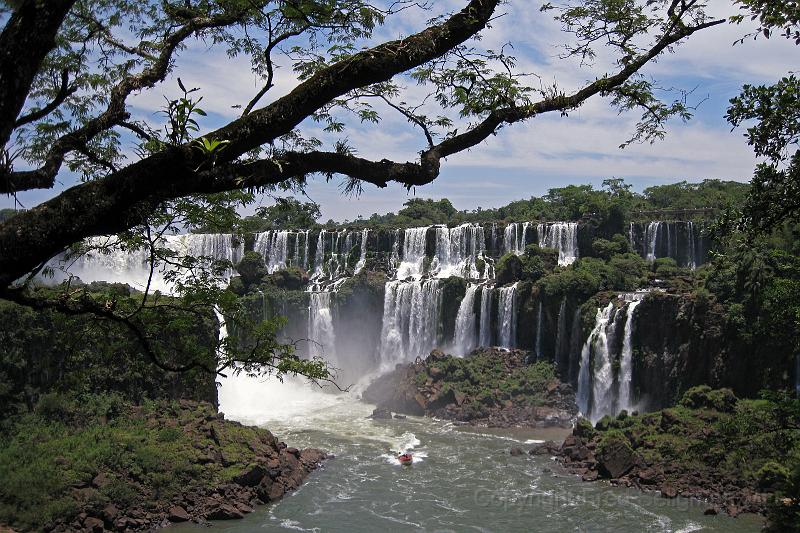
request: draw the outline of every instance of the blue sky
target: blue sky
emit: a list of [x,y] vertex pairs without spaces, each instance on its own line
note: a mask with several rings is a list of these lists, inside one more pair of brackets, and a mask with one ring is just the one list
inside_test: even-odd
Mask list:
[[[666,139],[653,145],[634,145],[622,151],[617,147],[629,137],[638,116],[634,113],[618,116],[605,99],[595,98],[569,116],[547,115],[506,129],[472,151],[451,157],[443,166],[442,175],[432,184],[409,193],[397,185],[381,190],[367,185],[359,198],[343,197],[337,185],[318,178],[308,186],[308,196],[323,206],[323,218],[345,219],[398,210],[409,197],[449,198],[457,208],[495,207],[513,200],[542,194],[552,187],[582,183],[598,184],[612,176],[624,178],[639,191],[650,185],[709,178],[747,181],[756,162],[739,131],[732,132],[723,118],[727,104],[744,83],[770,83],[796,67],[797,47],[781,39],[749,41],[735,47],[732,43],[751,28],[726,24],[697,35],[643,71],[664,86],[695,90],[691,98],[702,102],[692,122],[671,122]],[[201,125],[210,130],[237,116],[231,105],[246,102],[259,86],[245,59],[230,59],[223,53],[196,42],[180,55],[174,75],[164,84],[131,99],[134,117],[152,119],[166,96],[176,96],[175,77],[180,76],[187,85],[202,87],[205,108],[211,115]],[[511,41],[523,71],[536,73],[547,83],[555,82],[568,91],[607,71],[602,55],[595,66],[587,68],[557,57],[566,37],[548,15],[539,12],[540,2],[514,0],[503,9],[508,13],[486,32],[482,44],[490,49]],[[385,109],[380,127],[348,123],[347,138],[363,157],[411,160],[424,145],[422,137],[401,117]],[[417,31],[425,17],[409,10],[393,18],[376,32],[371,44]],[[296,82],[285,59],[272,98],[285,94]],[[55,191],[39,191],[20,194],[21,203],[29,208],[53,195]],[[730,2],[711,1],[714,16],[728,16],[736,11]],[[463,0],[436,0],[434,9],[440,12],[460,6]],[[419,88],[410,83],[405,97],[410,101],[422,95]],[[56,192],[74,183],[74,177],[63,174]],[[13,206],[12,198],[1,197],[0,208]],[[314,124],[303,124],[304,132],[314,134]],[[319,135],[325,142],[336,140],[331,136]]]

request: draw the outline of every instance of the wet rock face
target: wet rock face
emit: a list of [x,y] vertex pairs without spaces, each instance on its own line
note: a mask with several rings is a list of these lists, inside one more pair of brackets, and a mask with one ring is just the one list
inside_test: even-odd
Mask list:
[[428,415],[475,425],[495,427],[570,427],[577,411],[571,387],[558,381],[544,366],[534,368],[525,364],[528,353],[520,350],[480,349],[464,359],[446,355],[439,350],[433,350],[427,359],[408,365],[398,365],[395,370],[377,379],[368,387],[363,396],[366,401],[377,404],[379,409],[419,416]]
[[756,397],[761,389],[793,388],[791,359],[784,356],[787,351],[778,346],[785,339],[779,335],[769,341],[747,342],[739,337],[737,330],[728,324],[728,310],[722,305],[699,300],[690,295],[653,294],[637,307],[637,326],[633,340],[638,352],[633,362],[633,388],[640,394],[642,410],[651,411],[674,405],[686,390],[697,385],[706,384],[714,388],[730,388],[739,397]]

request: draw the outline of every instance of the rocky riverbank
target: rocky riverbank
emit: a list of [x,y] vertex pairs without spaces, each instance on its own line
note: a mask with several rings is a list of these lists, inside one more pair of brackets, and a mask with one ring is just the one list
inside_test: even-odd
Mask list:
[[624,412],[616,418],[605,417],[594,426],[582,418],[560,447],[550,442],[531,450],[532,454],[553,454],[570,472],[580,475],[584,481],[609,480],[613,483],[660,492],[664,498],[687,497],[707,502],[707,515],[722,512],[735,516],[741,513],[767,513],[774,523],[783,523],[784,517],[800,517],[800,501],[794,493],[797,489],[792,472],[798,469],[798,447],[800,440],[798,401],[786,398],[738,400],[729,389],[715,390],[703,386],[688,390],[678,406],[658,412],[629,416]]
[[526,364],[527,352],[520,350],[507,350],[492,348],[477,350],[465,358],[452,357],[436,349],[425,359],[409,365],[398,365],[395,370],[375,380],[364,392],[363,398],[384,410],[420,416],[430,416],[475,425],[494,427],[570,427],[577,412],[572,388],[556,379],[551,363]]
[[269,431],[229,421],[210,404],[183,400],[179,402],[162,402],[139,406],[114,407],[111,412],[92,419],[74,420],[74,412],[64,411],[67,420],[56,421],[49,412],[41,412],[19,421],[14,436],[1,439],[4,449],[0,454],[0,469],[4,482],[0,488],[0,520],[19,530],[70,531],[143,531],[164,527],[176,522],[239,519],[259,505],[279,500],[288,492],[295,490],[327,456],[317,449],[296,450],[279,441]]

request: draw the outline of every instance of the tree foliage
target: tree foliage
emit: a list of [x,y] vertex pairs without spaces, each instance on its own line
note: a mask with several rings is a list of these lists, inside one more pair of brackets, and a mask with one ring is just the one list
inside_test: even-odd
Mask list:
[[[503,128],[548,113],[568,114],[593,97],[607,97],[618,110],[642,110],[642,119],[631,140],[651,141],[663,136],[663,123],[672,116],[688,118],[691,109],[681,100],[661,103],[659,87],[639,74],[642,68],[696,33],[725,22],[707,17],[704,1],[653,0],[561,2],[546,5],[569,37],[565,54],[591,60],[602,46],[611,52],[610,68],[594,68],[584,86],[541,86],[539,78],[520,71],[508,45],[489,50],[480,43],[504,3],[496,0],[463,0],[462,9],[447,13],[437,5],[403,0],[375,3],[362,0],[187,0],[182,2],[154,0],[24,0],[3,4],[6,23],[0,38],[0,127],[0,193],[52,188],[66,172],[78,172],[83,182],[49,200],[0,223],[0,291],[3,297],[28,305],[94,312],[97,306],[69,295],[37,303],[27,285],[48,260],[65,250],[91,248],[91,237],[117,235],[104,243],[148,251],[155,268],[193,270],[193,276],[172,275],[178,294],[197,304],[224,306],[222,292],[214,288],[215,275],[197,274],[203,260],[176,257],[157,244],[160,238],[183,227],[224,227],[240,204],[253,202],[258,192],[301,191],[311,176],[344,176],[343,190],[356,194],[367,183],[382,187],[393,181],[413,188],[437,179],[443,159],[478,145]],[[223,102],[242,113],[238,119],[211,130],[201,88],[179,82],[180,97],[167,100],[162,113],[143,118],[131,112],[130,96],[159,89],[180,62],[182,54],[195,43],[235,58],[246,58],[261,85],[248,100]],[[398,113],[421,136],[420,151],[406,162],[360,158],[345,129],[350,119],[377,125],[383,113]],[[372,32],[397,12],[428,14],[434,18],[403,39],[375,43]],[[125,142],[137,145],[134,155],[122,149]],[[291,222],[279,213],[269,212],[283,225]]]
[[[774,231],[787,222],[796,222],[800,214],[800,158],[797,147],[800,131],[800,87],[797,77],[791,73],[772,85],[745,85],[740,95],[732,99],[726,118],[734,128],[751,123],[745,134],[748,144],[752,146],[757,156],[765,158],[766,162],[759,164],[755,170],[750,197],[743,210],[742,226],[752,233],[768,233]],[[748,17],[761,23],[755,37],[762,35],[768,38],[777,32],[800,45],[800,9],[795,1],[739,0],[738,4],[745,13],[734,17],[734,21],[740,22]]]

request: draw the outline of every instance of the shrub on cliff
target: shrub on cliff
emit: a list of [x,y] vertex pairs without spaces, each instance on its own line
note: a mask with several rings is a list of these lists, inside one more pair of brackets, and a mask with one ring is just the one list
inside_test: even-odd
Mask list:
[[263,277],[268,273],[265,264],[264,259],[261,254],[253,251],[247,251],[241,260],[236,266],[236,270],[240,274],[242,282],[248,287],[260,283]]
[[303,290],[309,281],[309,274],[298,267],[293,266],[288,268],[279,270],[270,275],[266,278],[269,283],[280,289],[292,291]]
[[521,258],[515,254],[510,253],[501,257],[496,264],[496,280],[498,285],[505,285],[513,283],[520,280],[522,277],[523,267]]
[[689,389],[684,394],[679,403],[682,406],[692,409],[712,409],[720,412],[731,413],[735,408],[738,399],[730,389],[713,389],[707,385],[701,385]]
[[625,236],[620,234],[615,234],[611,240],[603,239],[602,238],[596,239],[592,242],[592,252],[597,257],[605,260],[609,260],[614,256],[620,254],[625,254],[631,252],[630,244]]

